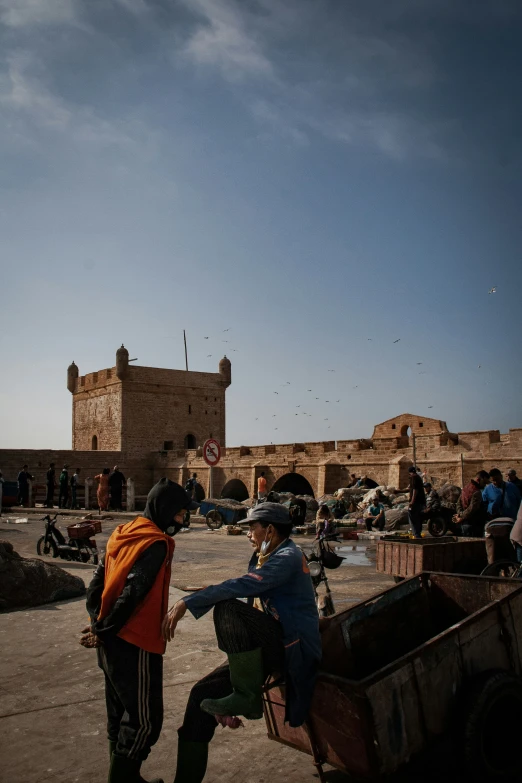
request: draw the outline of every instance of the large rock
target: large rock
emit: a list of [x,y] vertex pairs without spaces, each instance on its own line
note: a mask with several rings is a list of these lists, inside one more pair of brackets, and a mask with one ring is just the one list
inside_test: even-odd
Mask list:
[[1,539],[0,544],[0,610],[22,607],[34,606],[81,596],[85,594],[86,590],[83,580],[78,577],[71,575],[56,564],[36,559],[27,559],[22,557],[15,552],[11,543]]

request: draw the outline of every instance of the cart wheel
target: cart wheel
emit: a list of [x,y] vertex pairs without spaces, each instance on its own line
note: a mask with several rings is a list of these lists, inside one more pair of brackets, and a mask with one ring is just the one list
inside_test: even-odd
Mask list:
[[58,554],[57,547],[53,539],[51,539],[45,542],[45,536],[41,536],[37,543],[37,554],[40,556],[51,556],[54,558],[56,558]]
[[[480,575],[484,576],[509,578],[518,577],[518,573],[520,566],[520,564],[510,560],[498,560],[489,565],[482,571]],[[462,571],[461,573],[468,573]]]
[[520,771],[519,749],[522,708],[522,681],[510,673],[502,671],[494,672],[489,671],[478,677],[472,683],[465,704],[464,760],[468,774],[473,781],[504,781],[517,779]]
[[443,517],[439,516],[432,519],[428,522],[428,530],[430,534],[434,537],[440,537],[444,536],[447,532],[448,527],[446,522]]
[[219,511],[213,509],[206,514],[206,521],[208,526],[211,530],[218,529],[223,525],[223,519]]

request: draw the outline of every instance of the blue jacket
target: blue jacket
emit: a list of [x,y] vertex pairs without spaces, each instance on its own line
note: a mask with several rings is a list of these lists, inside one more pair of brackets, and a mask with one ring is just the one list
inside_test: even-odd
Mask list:
[[265,611],[281,623],[285,648],[286,718],[292,727],[298,727],[305,721],[313,694],[316,672],[321,656],[321,644],[317,609],[311,580],[305,558],[294,542],[288,539],[273,551],[260,569],[256,569],[257,555],[253,555],[249,563],[247,574],[206,588],[191,595],[184,599],[187,607],[196,619],[205,614],[218,602],[235,598],[259,598]]
[[515,520],[517,516],[521,500],[520,492],[515,484],[511,482],[504,482],[503,487],[497,487],[492,484],[488,484],[483,491],[482,495],[485,502],[487,502],[487,512],[492,518],[497,517],[510,517]]

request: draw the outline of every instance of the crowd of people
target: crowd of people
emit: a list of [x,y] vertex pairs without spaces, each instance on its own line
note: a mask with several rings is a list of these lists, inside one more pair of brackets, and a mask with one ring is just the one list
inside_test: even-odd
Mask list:
[[[83,484],[80,466],[71,474],[69,470],[69,465],[65,464],[57,477],[55,463],[51,462],[46,473],[46,494],[43,506],[50,509],[55,508],[55,494],[58,489],[58,509],[79,509],[78,501],[79,491]],[[126,484],[126,478],[117,465],[112,469],[104,468],[101,473],[94,476],[97,483],[97,497],[99,511],[123,511],[123,488]],[[18,493],[18,504],[23,507],[28,506],[30,482],[34,481],[34,477],[29,471],[29,466],[25,463],[17,475]],[[4,481],[0,471],[0,488]],[[0,507],[1,505],[1,491],[0,493]]]

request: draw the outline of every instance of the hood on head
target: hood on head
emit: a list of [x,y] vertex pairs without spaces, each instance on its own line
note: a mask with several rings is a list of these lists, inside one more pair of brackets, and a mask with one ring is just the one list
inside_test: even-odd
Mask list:
[[152,521],[164,532],[169,532],[171,535],[185,525],[180,525],[174,521],[174,516],[183,509],[191,510],[197,508],[198,504],[194,502],[180,485],[166,478],[161,478],[148,494],[146,506],[142,516]]

